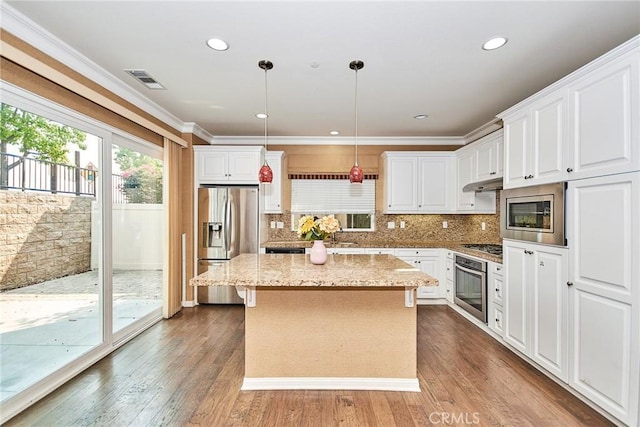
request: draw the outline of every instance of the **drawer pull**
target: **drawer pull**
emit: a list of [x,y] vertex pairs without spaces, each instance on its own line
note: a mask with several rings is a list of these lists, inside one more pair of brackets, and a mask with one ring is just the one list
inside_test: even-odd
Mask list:
[[567,282],[567,286],[573,286],[573,282],[569,281]]
[[573,169],[569,167],[570,168],[568,168],[565,170],[569,173],[573,172]]

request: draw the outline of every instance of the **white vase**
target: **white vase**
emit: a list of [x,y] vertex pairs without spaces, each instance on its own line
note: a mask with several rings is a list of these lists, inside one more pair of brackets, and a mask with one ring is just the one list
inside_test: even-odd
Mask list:
[[327,250],[322,240],[314,240],[314,243],[310,251],[310,259],[311,263],[317,265],[322,265],[326,263],[327,257]]

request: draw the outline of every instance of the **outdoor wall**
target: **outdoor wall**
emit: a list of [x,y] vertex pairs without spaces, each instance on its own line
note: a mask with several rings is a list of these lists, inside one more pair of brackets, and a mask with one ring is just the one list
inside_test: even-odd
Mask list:
[[[162,233],[163,205],[157,204],[114,204],[112,208],[113,238],[113,249],[112,258],[114,270],[161,270],[163,266],[163,237]],[[98,268],[99,242],[95,241],[92,247],[91,265],[93,269]],[[92,211],[93,234],[98,236],[100,224],[97,206]]]
[[94,198],[0,190],[0,290],[8,290],[90,270],[91,229],[91,204]]

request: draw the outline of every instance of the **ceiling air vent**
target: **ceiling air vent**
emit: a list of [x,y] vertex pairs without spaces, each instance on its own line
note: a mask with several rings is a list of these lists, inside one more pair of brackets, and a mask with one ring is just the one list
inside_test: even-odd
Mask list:
[[135,69],[125,69],[124,71],[145,85],[148,89],[166,89],[158,82],[149,74],[145,70]]

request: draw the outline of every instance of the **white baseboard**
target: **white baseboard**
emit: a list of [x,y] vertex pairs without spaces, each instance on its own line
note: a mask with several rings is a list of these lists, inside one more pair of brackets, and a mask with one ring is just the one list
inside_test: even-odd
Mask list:
[[311,390],[370,390],[420,392],[419,382],[417,378],[361,378],[339,377],[281,377],[259,378],[249,378],[245,377],[242,385],[241,390],[292,390],[296,389]]
[[195,305],[197,304],[193,301],[189,301],[183,300],[182,303],[182,307],[186,307],[188,308],[197,306]]

